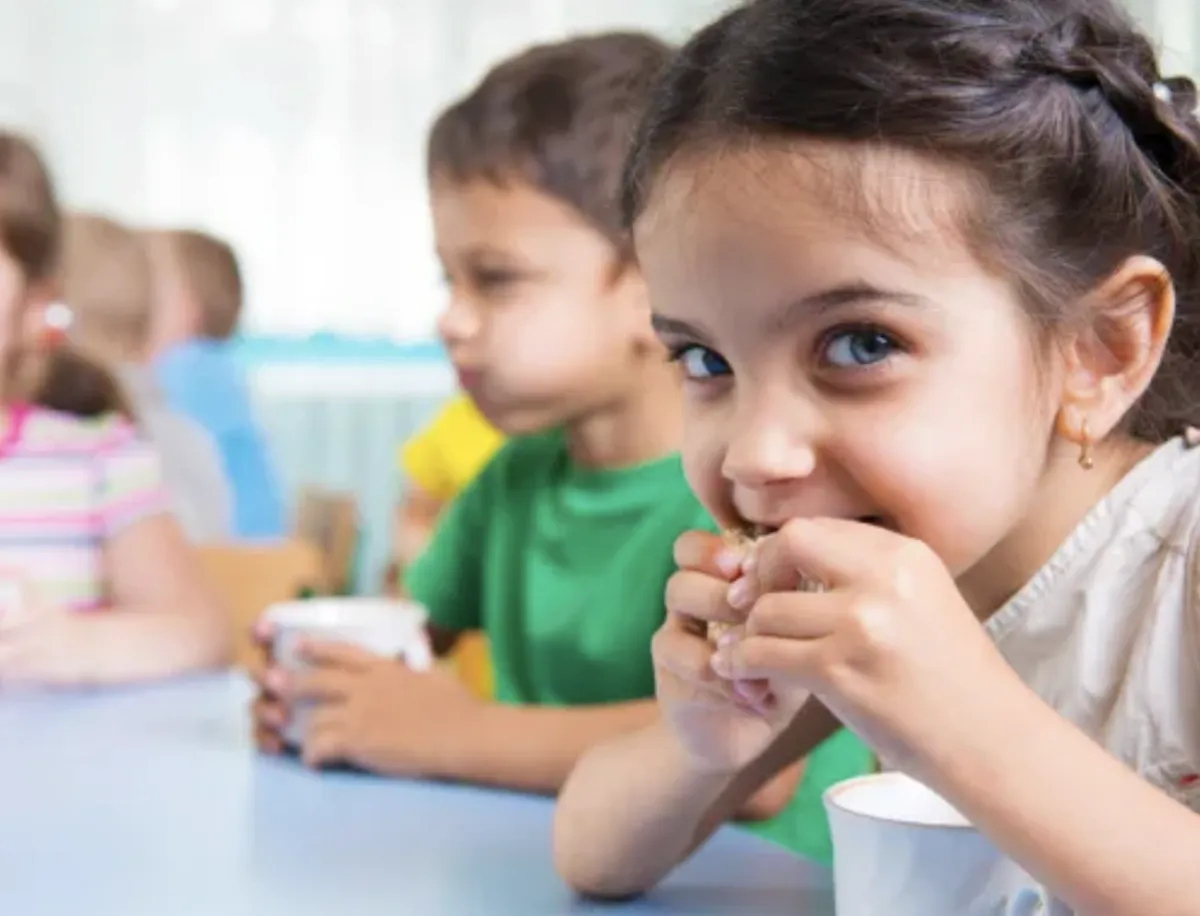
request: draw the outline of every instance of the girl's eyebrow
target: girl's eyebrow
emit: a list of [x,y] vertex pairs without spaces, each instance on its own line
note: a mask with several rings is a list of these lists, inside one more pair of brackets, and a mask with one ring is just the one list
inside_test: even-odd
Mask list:
[[[763,322],[776,334],[827,313],[851,306],[883,302],[896,304],[909,308],[930,309],[935,307],[933,301],[912,293],[884,289],[862,281],[852,281],[786,303],[765,316]],[[657,333],[700,339],[706,336],[701,329],[682,320],[655,313],[652,316],[652,324]]]
[[909,308],[929,309],[934,307],[934,303],[924,297],[912,293],[881,288],[865,281],[851,281],[786,303],[765,317],[765,322],[777,331],[788,328],[831,312],[851,306],[878,303],[896,304]]

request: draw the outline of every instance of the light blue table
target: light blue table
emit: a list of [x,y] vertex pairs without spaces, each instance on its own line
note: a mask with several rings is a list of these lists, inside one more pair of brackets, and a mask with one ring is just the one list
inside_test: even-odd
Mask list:
[[654,894],[640,902],[615,908],[575,900],[558,879],[550,862],[551,802],[509,794],[344,774],[310,774],[291,761],[258,759],[248,743],[245,714],[249,687],[240,679],[227,677],[91,695],[0,695],[0,913],[10,916],[517,916],[587,913],[758,916],[833,916],[826,872],[740,831],[726,830]]

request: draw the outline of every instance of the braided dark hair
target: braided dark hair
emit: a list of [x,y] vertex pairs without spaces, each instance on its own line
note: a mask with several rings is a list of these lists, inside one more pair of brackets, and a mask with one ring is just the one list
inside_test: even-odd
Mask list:
[[1068,306],[1136,254],[1150,255],[1166,266],[1176,289],[1177,315],[1162,368],[1126,422],[1134,436],[1159,442],[1189,423],[1200,424],[1200,138],[1196,86],[1187,78],[1163,79],[1151,42],[1112,0],[752,0],[703,29],[686,45],[660,80],[627,162],[622,191],[623,216],[632,225],[644,207],[659,173],[679,150],[703,143],[799,138],[891,145],[951,161],[982,177],[978,214],[969,227],[976,243],[1011,269],[1034,319],[1051,326],[1069,320]]

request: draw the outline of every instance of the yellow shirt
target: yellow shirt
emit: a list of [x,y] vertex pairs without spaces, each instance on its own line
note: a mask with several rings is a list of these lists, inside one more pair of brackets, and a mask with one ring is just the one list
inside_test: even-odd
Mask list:
[[466,395],[459,395],[443,408],[433,421],[405,444],[401,450],[400,464],[412,482],[432,497],[446,501],[451,500],[474,479],[504,442],[504,436],[489,423]]

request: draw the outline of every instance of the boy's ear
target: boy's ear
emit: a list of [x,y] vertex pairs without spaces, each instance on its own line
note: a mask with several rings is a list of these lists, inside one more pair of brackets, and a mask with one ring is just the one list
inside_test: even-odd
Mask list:
[[658,348],[660,345],[651,323],[651,311],[647,286],[639,268],[631,263],[624,266],[617,279],[615,289],[618,306],[622,313],[622,321],[626,323],[629,338],[640,349],[649,347]]
[[1063,342],[1064,369],[1062,423],[1073,428],[1061,430],[1070,440],[1080,436],[1075,427],[1086,421],[1089,434],[1098,439],[1108,434],[1143,395],[1161,364],[1175,313],[1175,292],[1169,273],[1160,261],[1140,255],[1127,261],[1090,295],[1090,312],[1078,329]]

